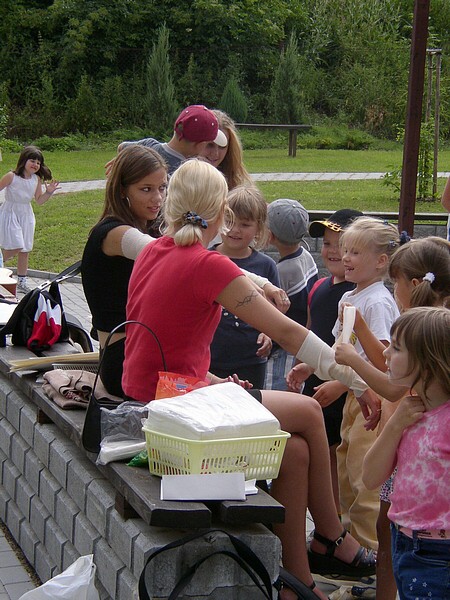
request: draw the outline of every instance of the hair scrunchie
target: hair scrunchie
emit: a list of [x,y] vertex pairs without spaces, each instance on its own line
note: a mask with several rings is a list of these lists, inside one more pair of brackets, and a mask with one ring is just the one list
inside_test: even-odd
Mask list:
[[404,229],[400,234],[400,245],[402,245],[409,242],[411,239],[407,232]]
[[207,229],[208,225],[207,221],[201,217],[196,213],[193,211],[189,211],[183,214],[183,223],[186,224],[191,224],[195,226],[199,226],[203,229]]
[[430,272],[428,272],[423,276],[422,280],[427,281],[431,284],[430,285],[435,281],[435,277],[434,273]]

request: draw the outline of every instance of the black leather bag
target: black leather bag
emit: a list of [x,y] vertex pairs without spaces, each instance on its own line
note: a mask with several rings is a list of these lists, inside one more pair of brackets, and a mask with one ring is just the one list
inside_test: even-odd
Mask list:
[[145,328],[152,336],[155,341],[160,353],[164,370],[167,370],[164,355],[159,341],[155,333],[146,325],[138,321],[128,320],[116,326],[109,334],[105,342],[105,346],[98,368],[86,413],[82,434],[82,442],[84,449],[90,452],[98,454],[100,450],[101,438],[101,409],[113,410],[119,406],[123,401],[117,402],[109,398],[99,398],[96,394],[96,390],[99,374],[101,370],[102,362],[106,353],[111,339],[114,334],[125,325],[139,325]]
[[223,549],[211,552],[193,562],[191,566],[184,571],[178,580],[174,582],[174,586],[167,600],[176,600],[191,581],[200,567],[212,557],[217,555],[226,556],[238,564],[241,569],[245,571],[255,585],[261,592],[261,597],[272,600],[274,587],[278,591],[284,584],[297,593],[297,597],[301,600],[317,600],[317,596],[305,585],[281,567],[279,579],[273,584],[266,568],[260,559],[246,543],[226,531],[219,529],[212,529],[193,533],[166,545],[152,553],[147,560],[139,580],[139,600],[151,600],[152,597],[147,585],[147,570],[151,561],[158,555],[189,543],[197,539],[216,532],[225,534],[231,543],[229,550]]
[[35,322],[35,318],[40,296],[49,301],[52,308],[58,305],[61,307],[61,330],[58,338],[52,343],[69,341],[70,335],[66,317],[64,311],[58,284],[63,281],[78,274],[81,268],[81,261],[78,261],[60,273],[29,292],[21,299],[7,323],[0,330],[0,347],[6,346],[6,336],[10,334],[13,345],[26,346],[37,355],[41,355],[43,350],[49,349],[54,344],[49,344],[44,340],[34,339],[31,344],[28,343],[32,335]]

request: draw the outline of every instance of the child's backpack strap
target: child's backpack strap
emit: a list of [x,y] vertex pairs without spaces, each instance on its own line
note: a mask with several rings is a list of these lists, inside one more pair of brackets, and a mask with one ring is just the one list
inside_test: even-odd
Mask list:
[[311,304],[312,298],[314,294],[321,285],[329,278],[325,277],[324,277],[319,279],[315,282],[308,295],[308,306]]

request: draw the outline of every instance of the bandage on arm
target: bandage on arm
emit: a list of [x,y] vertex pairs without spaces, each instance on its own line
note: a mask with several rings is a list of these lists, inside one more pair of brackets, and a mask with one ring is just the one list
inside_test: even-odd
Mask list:
[[262,288],[268,283],[270,283],[268,279],[264,277],[255,274],[244,269],[241,269],[242,273],[248,277],[255,284],[259,287]]
[[307,335],[305,340],[296,355],[299,360],[306,363],[312,367],[316,376],[324,380],[328,380],[332,379],[340,381],[355,392],[355,396],[359,397],[369,387],[350,367],[337,364],[335,360],[333,348],[331,348],[316,335],[310,331]]
[[150,243],[156,241],[156,239],[148,235],[141,232],[135,228],[131,228],[126,230],[121,240],[121,247],[123,256],[132,260],[135,260],[141,251]]

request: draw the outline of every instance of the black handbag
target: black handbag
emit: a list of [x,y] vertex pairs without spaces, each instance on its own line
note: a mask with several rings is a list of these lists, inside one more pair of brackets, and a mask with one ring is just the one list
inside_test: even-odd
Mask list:
[[219,529],[211,529],[200,532],[195,532],[162,547],[153,552],[148,558],[139,579],[139,600],[152,600],[147,585],[147,569],[151,561],[161,553],[174,549],[209,534],[217,532],[225,534],[231,542],[230,550],[223,549],[211,552],[198,559],[179,577],[178,581],[174,582],[174,586],[167,600],[176,600],[193,578],[200,566],[214,556],[221,555],[225,556],[237,563],[242,570],[246,572],[256,586],[261,592],[262,596],[268,600],[273,600],[273,588],[279,591],[284,584],[295,592],[300,600],[318,600],[313,591],[281,567],[278,580],[273,584],[266,568],[260,559],[246,543],[226,531]]
[[[77,261],[57,275],[26,294],[17,305],[13,313],[6,324],[0,328],[0,347],[4,347],[6,343],[6,336],[10,334],[13,345],[26,346],[38,356],[42,356],[42,351],[50,348],[53,343],[69,341],[70,337],[69,329],[64,311],[58,284],[63,281],[78,274],[81,268],[81,261]],[[38,308],[42,299],[53,309],[58,304],[61,310],[61,329],[58,337],[50,343],[45,337],[40,338],[36,333],[35,321]]]
[[138,321],[128,320],[114,327],[107,337],[94,382],[85,417],[82,434],[82,444],[85,450],[89,452],[98,454],[100,450],[101,438],[101,409],[113,410],[119,406],[123,401],[117,402],[110,398],[98,398],[95,393],[97,384],[103,361],[111,339],[114,334],[125,325],[141,325],[151,334],[157,345],[161,355],[164,370],[167,370],[164,356],[161,345],[156,335],[150,327]]

